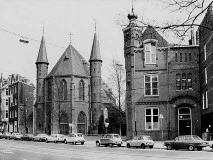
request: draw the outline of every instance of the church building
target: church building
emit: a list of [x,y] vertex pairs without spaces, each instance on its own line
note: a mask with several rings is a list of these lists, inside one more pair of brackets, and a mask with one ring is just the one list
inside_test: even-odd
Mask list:
[[44,36],[42,38],[36,63],[37,71],[36,103],[35,107],[36,113],[34,117],[36,118],[35,123],[35,129],[36,133],[43,133],[52,134],[56,133],[67,134],[75,132],[86,134],[96,134],[103,133],[104,128],[103,115],[104,109],[115,104],[111,90],[103,81],[101,77],[101,70],[102,62],[97,34],[95,32],[94,36],[90,59],[89,60],[89,64],[80,53],[70,44],[60,58],[51,71],[48,74],[48,67],[49,63],[48,61]]

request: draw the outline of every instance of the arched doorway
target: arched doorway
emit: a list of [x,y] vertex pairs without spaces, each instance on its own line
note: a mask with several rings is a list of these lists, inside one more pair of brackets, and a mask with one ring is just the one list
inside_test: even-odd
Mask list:
[[61,111],[60,122],[60,133],[63,134],[67,135],[69,132],[68,117],[67,113],[65,111]]
[[187,107],[182,107],[178,109],[178,131],[179,135],[191,135],[192,131],[191,116],[191,108]]
[[86,134],[86,122],[87,122],[85,113],[82,111],[81,111],[78,116],[77,125],[77,132],[79,133]]

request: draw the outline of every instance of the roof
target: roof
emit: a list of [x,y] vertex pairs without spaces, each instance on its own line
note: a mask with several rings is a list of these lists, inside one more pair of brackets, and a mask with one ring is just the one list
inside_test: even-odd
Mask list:
[[100,52],[99,41],[97,37],[97,35],[95,32],[94,36],[92,48],[90,59],[89,61],[94,61],[95,60],[102,61],[101,58]]
[[[51,71],[47,76],[46,78],[54,76],[58,76],[75,75],[84,76],[88,77],[89,75],[89,73],[87,71],[88,65],[89,65],[84,59],[72,45],[69,45],[65,51],[56,64]],[[86,64],[83,64],[84,63]]]
[[44,63],[49,64],[47,57],[46,47],[44,37],[43,35],[42,38],[39,51],[37,59],[36,64],[40,63]]

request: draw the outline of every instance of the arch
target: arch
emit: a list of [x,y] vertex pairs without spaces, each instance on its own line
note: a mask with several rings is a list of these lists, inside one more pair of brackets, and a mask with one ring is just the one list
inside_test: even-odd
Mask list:
[[77,132],[79,133],[86,134],[86,127],[87,121],[86,114],[82,111],[80,111],[78,116],[77,123]]
[[83,80],[80,80],[79,83],[79,99],[80,101],[84,101],[85,99],[85,84]]
[[61,90],[60,94],[61,100],[67,100],[67,84],[65,80],[63,79],[61,82],[60,86]]

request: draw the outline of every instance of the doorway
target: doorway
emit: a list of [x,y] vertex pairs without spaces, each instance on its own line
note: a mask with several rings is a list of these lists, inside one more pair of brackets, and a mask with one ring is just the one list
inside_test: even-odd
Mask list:
[[179,135],[191,135],[192,133],[192,126],[191,122],[192,124],[191,117],[191,109],[187,107],[181,107],[183,108],[179,108],[178,111],[178,120],[179,128],[178,126]]

